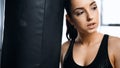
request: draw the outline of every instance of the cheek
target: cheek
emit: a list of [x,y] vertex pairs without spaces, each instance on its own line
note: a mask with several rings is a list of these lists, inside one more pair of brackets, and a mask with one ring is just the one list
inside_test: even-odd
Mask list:
[[74,25],[76,29],[79,29],[77,30],[82,29],[85,27],[85,21],[81,20],[76,20]]
[[95,16],[95,20],[98,24],[99,22],[99,17],[98,12]]
[[99,20],[99,15],[98,11],[97,11],[94,16],[96,19],[97,20]]
[[81,26],[81,27],[86,25],[86,21],[85,17],[81,17],[83,16],[76,18],[75,21],[75,25],[77,26]]

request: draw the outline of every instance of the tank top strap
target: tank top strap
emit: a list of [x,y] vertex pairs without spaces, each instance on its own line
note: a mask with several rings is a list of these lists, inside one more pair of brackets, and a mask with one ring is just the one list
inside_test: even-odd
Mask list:
[[100,46],[101,46],[100,49],[99,53],[100,51],[102,55],[102,53],[103,53],[107,54],[108,52],[107,53],[108,47],[108,41],[109,35],[105,34]]
[[72,40],[71,39],[70,44],[65,56],[64,61],[66,60],[72,56],[72,52],[75,40]]
[[99,60],[100,62],[100,57],[101,59],[105,58],[108,58],[108,41],[109,35],[105,34],[101,43],[100,46],[98,53],[98,57],[96,58],[98,62]]

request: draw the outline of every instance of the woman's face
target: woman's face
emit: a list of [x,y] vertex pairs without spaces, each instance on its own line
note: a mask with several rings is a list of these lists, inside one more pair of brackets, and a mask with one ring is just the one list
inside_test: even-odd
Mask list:
[[90,33],[97,31],[98,23],[99,23],[99,19],[98,14],[99,16],[97,6],[95,1],[93,0],[71,0],[71,11],[72,15],[71,13],[72,17],[71,18],[69,17],[71,24],[74,25],[74,26],[77,30],[78,31],[82,33],[87,33],[85,32]]

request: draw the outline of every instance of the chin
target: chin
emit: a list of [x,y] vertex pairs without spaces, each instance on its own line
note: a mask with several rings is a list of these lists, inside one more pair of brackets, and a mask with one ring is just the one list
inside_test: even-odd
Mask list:
[[89,34],[97,32],[97,28],[93,29],[87,31]]
[[90,33],[98,32],[97,31],[98,25],[97,23],[94,27],[88,28],[87,27],[87,32]]

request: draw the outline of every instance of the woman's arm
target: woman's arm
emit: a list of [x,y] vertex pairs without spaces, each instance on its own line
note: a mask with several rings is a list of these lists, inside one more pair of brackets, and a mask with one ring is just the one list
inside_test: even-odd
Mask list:
[[111,60],[111,65],[112,63],[113,68],[120,68],[120,38],[112,36],[110,36],[109,39],[109,44],[108,42],[109,48],[109,56]]
[[61,51],[60,62],[60,68],[63,68],[62,63],[63,65],[62,54],[62,49],[61,47]]
[[60,62],[60,68],[63,68],[63,64],[62,66],[63,63],[61,59]]
[[118,37],[117,40],[114,41],[114,45],[115,43],[114,48],[115,46],[114,53],[114,61],[115,59],[114,64],[115,68],[120,68],[120,39]]
[[63,63],[65,55],[68,49],[69,45],[70,42],[68,41],[64,43],[61,47],[62,47],[61,50],[60,63],[61,67],[59,68],[63,68]]

